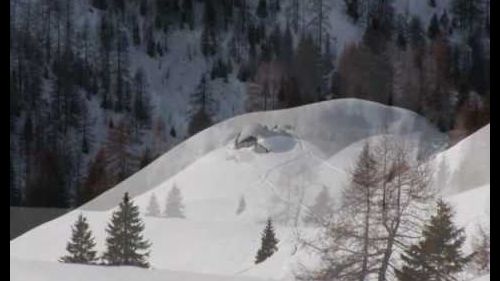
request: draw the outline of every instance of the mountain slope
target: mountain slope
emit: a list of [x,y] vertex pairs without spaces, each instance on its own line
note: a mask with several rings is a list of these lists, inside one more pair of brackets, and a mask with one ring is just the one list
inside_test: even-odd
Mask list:
[[[168,153],[149,166],[156,170],[159,183],[149,190],[137,192],[134,201],[144,213],[151,194],[155,193],[163,211],[166,193],[175,185],[180,189],[184,200],[186,219],[172,219],[145,217],[146,229],[144,235],[154,244],[151,256],[151,273],[153,277],[160,272],[181,271],[196,274],[208,274],[204,280],[210,280],[210,275],[219,275],[236,280],[253,277],[269,280],[290,280],[298,262],[314,265],[316,261],[297,242],[298,235],[305,237],[314,234],[314,229],[297,227],[296,213],[311,203],[322,186],[326,186],[334,199],[338,199],[350,160],[356,157],[365,141],[380,138],[376,117],[383,113],[392,112],[400,118],[389,124],[388,129],[398,137],[413,137],[419,132],[410,130],[420,119],[405,111],[356,100],[340,100],[275,113],[273,123],[266,118],[269,113],[255,113],[226,121],[235,129],[221,123],[202,132],[178,147],[178,157],[191,153],[192,163],[185,162],[186,167],[167,176],[169,166],[163,167],[159,164],[177,160]],[[50,268],[45,277],[67,271],[68,266],[59,267],[54,264],[65,251],[66,238],[70,236],[70,226],[81,212],[86,216],[95,235],[98,249],[104,249],[105,226],[115,205],[109,204],[110,208],[100,211],[90,211],[82,208],[36,228],[11,242],[11,267],[15,270],[26,270],[29,261],[38,261]],[[474,234],[478,220],[488,214],[489,184],[446,198],[455,206],[457,213],[456,223],[466,228],[468,237]],[[349,106],[350,111],[360,107],[364,115],[371,118],[373,127],[361,131],[369,137],[359,137],[359,132],[352,135],[340,134],[344,138],[336,138],[324,133],[324,127],[331,127],[328,111]],[[239,130],[258,121],[271,127],[275,124],[282,126],[290,123],[300,129],[284,131],[270,129],[258,136],[259,142],[271,148],[269,153],[261,153],[250,147],[236,149],[233,141]],[[260,234],[267,216],[275,218],[279,251],[260,265],[253,265],[254,257],[260,241]],[[344,141],[349,138],[358,141],[348,146],[334,146],[335,150],[344,147],[336,153],[321,146],[329,138]],[[246,199],[246,208],[239,216],[236,211],[241,195]],[[110,191],[118,194],[107,195],[105,202],[114,196],[119,199],[124,188],[119,186]],[[300,127],[301,121],[310,123],[311,119],[320,120],[314,128]],[[466,145],[467,141],[485,138],[481,131],[458,145]],[[337,119],[341,133],[352,132],[346,124],[342,126],[341,119]],[[82,265],[82,275],[91,278],[93,270]],[[464,152],[453,148],[445,152],[451,155]],[[293,119],[294,114],[302,114],[310,119]],[[195,159],[196,154],[186,148],[199,148],[199,157]],[[105,274],[108,269],[97,269]],[[52,243],[43,243],[50,238]]]
[[443,141],[444,136],[431,126],[425,119],[410,111],[394,107],[387,106],[372,102],[354,99],[339,99],[283,110],[268,112],[251,113],[229,119],[213,126],[193,136],[160,157],[143,169],[104,194],[81,207],[87,210],[105,210],[115,206],[123,193],[128,192],[134,196],[138,195],[160,184],[212,150],[216,149],[233,142],[237,135],[247,126],[252,126],[257,123],[272,128],[276,126],[281,130],[290,131],[292,135],[313,145],[321,158],[325,159],[351,143],[385,131],[389,134],[404,135],[414,134],[420,140],[423,147],[431,146]]

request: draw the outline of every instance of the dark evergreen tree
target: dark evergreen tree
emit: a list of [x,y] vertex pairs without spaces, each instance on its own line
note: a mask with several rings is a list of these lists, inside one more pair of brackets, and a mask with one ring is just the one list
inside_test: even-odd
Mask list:
[[450,21],[447,13],[447,9],[446,11],[445,9],[439,20],[441,27],[443,31],[443,33],[448,34],[450,33]]
[[139,24],[136,19],[133,28],[133,42],[135,46],[140,46],[141,44],[141,34],[139,26]]
[[176,132],[175,127],[172,126],[171,130],[170,131],[170,135],[172,138],[176,138],[176,134],[177,136]]
[[146,16],[146,15],[148,12],[148,0],[140,0],[140,5],[139,9],[141,17],[142,16]]
[[434,14],[433,17],[432,17],[429,25],[427,34],[430,39],[433,40],[437,37],[440,32],[439,22],[436,14]]
[[462,30],[466,32],[470,32],[475,30],[483,21],[482,21],[484,14],[484,0],[453,0],[451,3],[451,10],[457,21],[458,27]]
[[216,9],[214,8],[214,4],[212,0],[205,0],[203,21],[204,25],[201,38],[201,47],[202,53],[206,56],[211,56],[215,54],[217,49],[216,26]]
[[429,223],[425,225],[422,234],[423,238],[421,241],[407,249],[401,257],[404,263],[401,269],[396,270],[396,275],[399,281],[410,281],[431,280],[442,281],[455,280],[454,275],[463,270],[465,266],[470,260],[472,256],[465,256],[461,249],[466,239],[463,228],[457,228],[453,223],[453,211],[451,206],[440,199],[437,203],[437,213],[431,217]]
[[9,159],[10,167],[10,206],[19,206],[21,202],[21,196],[16,180],[16,170],[14,166],[13,167],[12,154]]
[[256,257],[255,258],[255,264],[261,263],[262,262],[274,254],[278,249],[277,245],[279,241],[276,237],[275,234],[271,219],[269,218],[267,222],[266,226],[262,234],[261,241],[261,246],[257,253]]
[[237,216],[238,215],[245,211],[246,207],[246,202],[244,197],[242,195],[239,201],[238,206],[238,207],[236,211]]
[[108,171],[108,163],[107,154],[105,153],[105,149],[101,148],[97,153],[94,159],[88,163],[87,176],[79,190],[79,200],[80,204],[86,203],[109,188],[111,186],[110,182],[110,177]]
[[425,36],[420,18],[415,16],[411,18],[409,26],[410,38],[410,42],[412,47],[420,47],[424,45],[425,43]]
[[106,10],[108,6],[107,0],[92,0],[92,6],[93,6],[98,9],[102,10]]
[[480,226],[478,229],[478,233],[475,236],[472,242],[472,246],[474,254],[471,261],[473,270],[481,275],[490,273],[490,254],[491,250],[490,245],[490,231],[489,227]]
[[190,30],[193,30],[194,28],[194,21],[193,4],[192,0],[183,0],[182,5],[182,15],[181,13],[182,22],[183,24],[187,24],[188,25]]
[[101,55],[100,62],[100,71],[101,89],[102,97],[101,106],[105,109],[110,109],[112,104],[110,92],[111,88],[111,58],[112,46],[115,35],[115,32],[108,18],[104,14],[101,18],[99,38],[100,38],[100,51]]
[[135,89],[134,93],[135,95],[134,97],[133,110],[135,118],[139,123],[141,127],[150,128],[152,121],[152,108],[150,100],[149,92],[147,86],[147,79],[144,72],[142,68],[139,68],[136,72],[134,76],[134,85]]
[[358,20],[360,16],[359,11],[359,5],[358,0],[344,0],[347,10],[347,15],[349,15],[353,20],[355,24]]
[[429,0],[428,2],[429,6],[435,8],[436,6],[436,0]]
[[267,1],[265,0],[259,0],[259,1],[256,12],[257,16],[262,19],[266,18],[268,14],[267,7]]
[[405,50],[407,46],[407,35],[408,27],[406,22],[406,18],[401,16],[402,17],[398,17],[396,29],[397,27],[397,35],[396,42],[399,48],[403,50]]
[[149,147],[146,147],[143,154],[142,155],[139,166],[140,168],[141,169],[148,165],[153,160],[153,156]]
[[195,92],[191,95],[191,101],[190,99],[191,107],[191,118],[188,129],[188,134],[193,135],[200,131],[205,129],[212,125],[212,119],[211,114],[214,101],[210,96],[207,87],[206,77],[202,77],[200,83],[197,88]]
[[72,234],[71,241],[67,244],[66,248],[68,255],[63,256],[60,260],[61,262],[72,263],[77,263],[88,264],[97,261],[96,252],[94,248],[96,244],[91,230],[89,229],[89,225],[86,218],[81,214],[80,214],[75,224],[72,228]]
[[153,58],[156,57],[157,47],[156,49],[156,44],[152,30],[149,30],[147,34],[148,34],[146,41],[146,51],[149,56]]
[[182,196],[180,190],[175,186],[174,185],[168,194],[166,204],[165,213],[165,217],[172,218],[185,218],[184,211],[184,206],[182,202]]
[[150,267],[147,259],[150,253],[149,249],[151,245],[148,241],[144,239],[142,233],[144,229],[144,224],[139,216],[139,210],[130,199],[128,193],[125,193],[122,202],[120,202],[118,210],[113,212],[111,220],[107,227],[106,231],[109,235],[106,239],[106,250],[102,257],[105,262],[109,265],[118,266],[123,265],[145,267]]

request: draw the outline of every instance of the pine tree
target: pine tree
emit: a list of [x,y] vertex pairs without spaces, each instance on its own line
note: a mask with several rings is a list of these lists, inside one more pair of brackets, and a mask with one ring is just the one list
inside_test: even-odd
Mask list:
[[151,216],[156,217],[160,216],[160,210],[159,206],[158,201],[154,193],[153,193],[150,198],[149,205],[148,204],[146,216]]
[[344,0],[346,7],[347,8],[346,13],[351,17],[355,24],[357,22],[360,16],[360,12],[359,1],[357,0]]
[[428,32],[428,37],[432,40],[434,40],[439,33],[440,33],[439,22],[436,14],[434,14],[429,25]]
[[242,196],[239,201],[238,207],[236,211],[237,216],[238,215],[245,211],[246,207],[246,202],[244,196]]
[[191,107],[191,119],[188,127],[188,131],[189,135],[193,135],[209,127],[212,123],[211,111],[214,104],[214,100],[210,97],[210,93],[207,88],[207,82],[205,77],[203,76],[195,92],[191,96],[191,101],[190,99]]
[[17,184],[16,177],[16,170],[14,166],[13,167],[12,154],[9,159],[10,167],[10,206],[16,206],[20,205],[21,201],[21,196],[20,191]]
[[125,120],[121,120],[116,126],[109,130],[107,140],[105,146],[105,150],[108,170],[111,174],[109,176],[113,183],[117,183],[123,180],[132,174],[138,165],[137,157],[132,149],[131,129],[127,124]]
[[259,249],[255,258],[255,264],[261,263],[262,262],[274,254],[278,249],[277,245],[279,241],[275,236],[275,234],[272,223],[270,217],[267,221],[267,222],[266,226],[262,234],[261,241],[261,248]]
[[267,1],[265,0],[259,0],[259,1],[256,12],[257,16],[262,19],[266,18],[268,14],[267,7]]
[[315,223],[320,224],[328,220],[329,216],[333,213],[332,199],[326,187],[323,187],[321,191],[316,196],[314,204],[310,208],[309,206],[309,211],[308,215],[304,218],[304,222],[309,223]]
[[79,200],[81,204],[85,203],[96,197],[98,195],[105,191],[111,186],[110,181],[108,174],[107,160],[107,156],[105,150],[101,148],[97,153],[94,159],[88,163],[88,173],[79,191]]
[[165,217],[172,218],[185,218],[184,211],[184,206],[182,202],[182,196],[180,190],[174,185],[168,194],[166,203],[165,216]]
[[484,11],[483,7],[484,1],[472,0],[452,0],[451,3],[451,10],[457,20],[459,28],[464,31],[469,32],[474,31],[476,27],[481,24],[484,15]]
[[206,0],[204,7],[204,15],[203,19],[204,25],[201,38],[201,49],[204,56],[211,56],[215,54],[217,49],[216,26],[216,9],[214,8],[214,4],[212,0]]
[[479,274],[486,274],[490,272],[490,233],[489,226],[487,227],[480,226],[477,233],[472,242],[472,248],[474,253],[473,257],[471,261],[472,266],[475,272]]
[[81,213],[72,229],[72,234],[71,241],[67,243],[66,249],[69,254],[64,256],[60,259],[61,262],[70,263],[79,263],[86,264],[95,262],[97,260],[96,253],[94,249],[95,245],[94,238],[86,219]]
[[154,156],[153,156],[150,148],[148,147],[145,148],[144,152],[141,157],[139,166],[140,168],[141,169],[148,165],[154,158]]
[[144,239],[142,233],[144,229],[144,224],[139,216],[139,210],[130,199],[128,193],[125,193],[122,201],[119,206],[118,210],[113,212],[111,220],[107,227],[106,231],[109,235],[106,239],[106,250],[102,257],[107,264],[115,266],[124,265],[144,267],[150,267],[147,259],[150,253],[149,249],[151,245],[150,242]]
[[192,0],[183,0],[182,5],[182,15],[181,13],[182,23],[184,24],[188,24],[190,30],[193,30],[194,26],[193,4]]
[[416,244],[409,247],[401,257],[404,263],[401,269],[396,271],[397,278],[401,281],[433,280],[440,281],[455,280],[453,276],[457,273],[463,270],[465,265],[470,261],[471,256],[466,256],[462,253],[461,248],[465,241],[464,229],[456,227],[453,223],[453,211],[451,206],[440,199],[437,203],[437,213],[431,217],[429,223],[425,225],[422,233],[423,239]]

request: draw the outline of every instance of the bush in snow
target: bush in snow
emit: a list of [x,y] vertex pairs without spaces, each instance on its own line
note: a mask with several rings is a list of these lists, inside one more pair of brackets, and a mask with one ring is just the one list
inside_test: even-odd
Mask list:
[[182,196],[180,190],[175,186],[173,186],[169,193],[167,197],[165,213],[165,217],[172,218],[185,218],[184,211],[184,206],[182,202]]
[[93,235],[90,229],[86,219],[81,213],[72,229],[72,234],[71,241],[67,244],[66,248],[68,255],[63,256],[60,260],[61,262],[72,263],[91,263],[96,261],[96,251],[94,250],[95,244]]

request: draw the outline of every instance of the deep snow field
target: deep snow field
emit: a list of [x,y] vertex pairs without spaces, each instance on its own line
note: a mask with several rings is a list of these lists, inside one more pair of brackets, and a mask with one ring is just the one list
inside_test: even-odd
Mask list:
[[[183,280],[187,281],[212,280],[292,280],[298,262],[314,265],[314,260],[297,242],[297,235],[310,235],[314,229],[279,220],[291,214],[282,211],[285,205],[295,210],[312,203],[317,193],[326,185],[333,199],[338,199],[347,179],[347,173],[367,139],[375,140],[384,135],[416,142],[425,150],[439,151],[444,137],[429,125],[424,119],[409,111],[360,100],[346,99],[324,102],[286,110],[246,114],[217,124],[185,141],[128,179],[77,210],[37,227],[12,241],[10,245],[10,258],[11,280],[27,281],[34,280]],[[153,243],[150,260],[151,269],[60,264],[57,260],[65,253],[65,247],[71,233],[71,226],[81,212],[85,215],[95,236],[99,253],[104,249],[105,227],[112,212],[125,191],[130,192],[144,213],[152,193],[158,198],[162,211],[168,191],[175,185],[181,190],[187,219],[173,219],[144,217],[146,228],[143,235]],[[488,125],[449,149],[433,155],[429,160],[436,168],[445,157],[449,167],[440,194],[454,205],[456,212],[456,223],[466,228],[468,238],[475,234],[479,222],[489,224],[489,145],[490,129]],[[279,251],[258,266],[253,264],[255,254],[260,244],[260,234],[267,216],[275,217]],[[271,151],[261,154],[252,147],[235,149],[236,136],[248,131],[257,134],[258,143]],[[462,167],[474,169],[476,186],[455,186]],[[245,197],[246,209],[239,215],[235,214],[240,197]],[[304,201],[296,201],[295,192],[304,192]],[[490,280],[488,275],[474,281]]]

